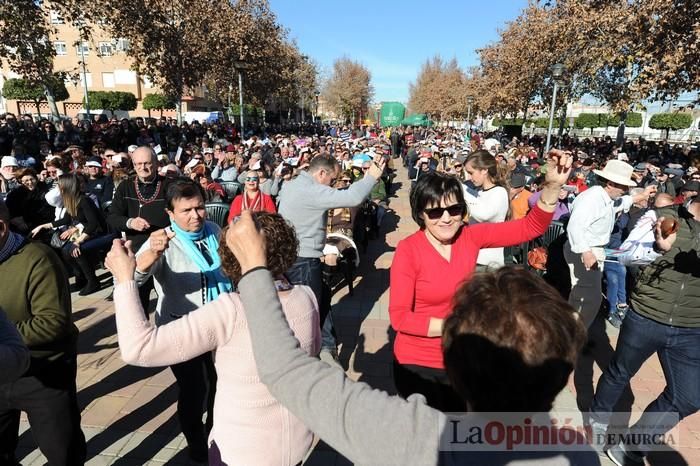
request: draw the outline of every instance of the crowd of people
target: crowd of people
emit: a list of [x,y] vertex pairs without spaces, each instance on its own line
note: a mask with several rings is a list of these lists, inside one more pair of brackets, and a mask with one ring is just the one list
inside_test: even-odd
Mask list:
[[[96,272],[103,264],[112,273],[120,350],[129,365],[170,366],[178,387],[178,417],[192,460],[212,464],[301,464],[315,434],[352,460],[372,464],[461,462],[483,457],[445,455],[436,443],[448,423],[442,412],[483,411],[548,412],[574,367],[588,328],[603,306],[606,319],[621,330],[613,362],[604,370],[590,413],[593,447],[620,464],[640,464],[650,445],[609,444],[605,435],[616,400],[646,359],[658,351],[669,385],[631,430],[659,429],[659,417],[671,412],[683,419],[700,409],[697,385],[699,340],[700,154],[696,146],[674,146],[639,140],[617,146],[608,138],[556,140],[558,148],[545,153],[541,137],[508,138],[470,128],[389,128],[317,125],[292,128],[260,128],[243,136],[232,123],[178,124],[169,118],[49,122],[7,114],[0,118],[0,273],[3,289],[0,306],[17,330],[7,327],[0,311],[0,363],[6,366],[0,388],[0,464],[14,464],[20,410],[28,413],[33,435],[50,464],[83,464],[86,454],[75,387],[77,329],[71,320],[71,291],[86,296],[104,287]],[[411,180],[410,204],[417,231],[398,243],[391,270],[389,312],[393,332],[393,376],[398,398],[346,381],[340,368],[331,301],[336,271],[356,267],[369,240],[380,238],[398,169]],[[542,246],[544,279],[533,271],[528,247],[548,232],[553,222],[561,227],[561,237]],[[595,454],[549,451],[528,460],[561,455],[561,461],[597,464]],[[226,204],[228,211],[218,222],[207,216],[208,206]],[[556,369],[543,370],[549,360],[561,361]],[[515,352],[517,359],[498,352],[505,347]],[[501,460],[516,460],[517,453],[509,452]],[[30,352],[29,364],[17,332]],[[275,451],[264,448],[274,438]]]

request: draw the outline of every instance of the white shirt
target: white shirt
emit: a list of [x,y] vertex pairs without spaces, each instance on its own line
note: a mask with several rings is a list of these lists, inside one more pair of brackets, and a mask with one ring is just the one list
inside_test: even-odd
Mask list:
[[[505,188],[499,186],[495,186],[487,190],[481,190],[475,191],[463,184],[465,200],[468,206],[469,218],[469,223],[499,223],[505,221],[509,207],[509,195]],[[495,265],[500,266],[504,265],[504,261],[503,248],[486,248],[480,250],[477,259],[477,264],[491,266]]]
[[580,254],[590,250],[594,247],[603,247],[610,242],[610,235],[613,229],[617,212],[622,211],[627,212],[633,204],[632,196],[627,195],[613,201],[602,186],[594,186],[578,195],[571,206],[571,214],[567,229],[567,234],[572,252]]

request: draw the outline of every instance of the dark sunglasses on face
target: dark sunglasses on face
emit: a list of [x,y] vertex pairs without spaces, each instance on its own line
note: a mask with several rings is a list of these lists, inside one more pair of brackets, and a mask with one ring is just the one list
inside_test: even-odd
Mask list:
[[424,209],[424,211],[428,218],[432,220],[436,220],[442,218],[446,210],[450,216],[455,217],[461,217],[465,214],[466,210],[466,206],[463,204],[454,204],[447,207],[440,207]]
[[257,177],[247,177],[246,180],[246,182],[258,182],[259,180],[259,178]]

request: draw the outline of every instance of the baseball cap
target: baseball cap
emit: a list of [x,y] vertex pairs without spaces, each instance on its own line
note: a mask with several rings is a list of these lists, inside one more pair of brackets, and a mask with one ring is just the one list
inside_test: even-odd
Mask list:
[[86,162],[85,166],[88,167],[96,167],[101,168],[102,166],[101,161],[99,157],[92,157]]
[[3,168],[10,166],[17,167],[19,166],[18,162],[16,158],[12,156],[4,156],[0,164],[0,167]]

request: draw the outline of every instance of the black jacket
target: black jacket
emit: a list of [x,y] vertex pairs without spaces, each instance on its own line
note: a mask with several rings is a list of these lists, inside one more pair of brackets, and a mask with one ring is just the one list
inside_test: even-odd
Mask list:
[[[165,193],[167,188],[167,179],[158,175],[151,183],[143,183],[136,177],[131,177],[119,184],[114,194],[107,221],[116,230],[126,232],[127,239],[132,241],[132,250],[137,251],[151,233],[169,225],[170,221],[166,211]],[[150,224],[150,228],[142,232],[130,229],[126,227],[127,220],[137,217],[143,218]],[[135,183],[137,183],[142,197],[150,202],[142,202],[137,195]],[[157,189],[157,195],[153,196]]]

